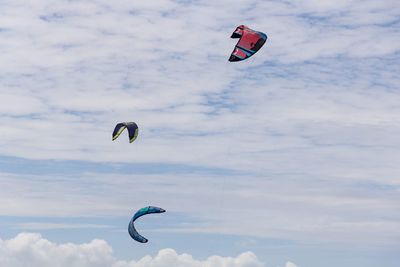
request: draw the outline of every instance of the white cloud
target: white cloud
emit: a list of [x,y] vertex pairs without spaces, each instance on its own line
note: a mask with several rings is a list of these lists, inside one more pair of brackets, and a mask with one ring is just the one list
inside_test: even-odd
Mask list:
[[108,267],[112,266],[113,260],[112,253],[112,249],[104,240],[94,240],[86,244],[74,244],[70,243],[62,244],[56,244],[44,239],[38,234],[32,234],[22,233],[12,239],[6,240],[0,240],[0,265],[10,267],[24,267],[28,266],[33,267],[62,267],[66,266],[75,267],[88,267],[93,266],[104,267]]
[[299,267],[297,265],[292,262],[290,262],[290,261],[286,263],[286,267]]
[[247,252],[240,255],[235,258],[230,257],[212,256],[203,261],[193,259],[192,255],[184,254],[179,255],[172,249],[164,249],[159,252],[157,256],[153,257],[147,256],[138,261],[126,262],[118,262],[114,267],[165,267],[169,266],[184,267],[260,267],[264,266],[257,258],[252,252]]
[[252,252],[246,252],[235,257],[230,257],[212,256],[204,260],[197,260],[188,254],[178,254],[174,249],[164,249],[159,251],[156,256],[146,256],[139,260],[135,261],[125,261],[116,259],[113,255],[112,247],[103,240],[94,240],[88,243],[82,244],[64,243],[66,244],[57,244],[45,239],[39,234],[21,233],[14,238],[7,240],[0,240],[0,265],[10,267],[110,267],[214,267],[263,267],[263,265]]

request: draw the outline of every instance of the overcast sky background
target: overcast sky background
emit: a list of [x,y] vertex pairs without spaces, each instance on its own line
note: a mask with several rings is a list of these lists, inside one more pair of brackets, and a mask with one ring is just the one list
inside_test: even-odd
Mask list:
[[[261,267],[397,267],[400,257],[400,5],[397,0],[344,0],[328,1],[306,0],[280,1],[254,0],[218,0],[84,1],[14,0],[0,3],[0,265],[9,267],[30,266],[162,267],[166,266]],[[268,42],[255,56],[243,62],[231,63],[227,61],[237,40],[228,38],[240,23],[268,34]],[[148,216],[138,221],[137,227],[150,241],[144,245],[134,242],[127,233],[127,224],[135,210],[148,205],[160,206],[168,211],[164,214]],[[140,127],[138,139],[130,145],[125,132],[113,143],[111,134],[115,124],[122,121],[135,121]]]

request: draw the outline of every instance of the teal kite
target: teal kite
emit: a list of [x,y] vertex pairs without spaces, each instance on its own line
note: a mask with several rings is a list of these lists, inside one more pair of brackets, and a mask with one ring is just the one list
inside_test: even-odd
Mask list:
[[132,218],[128,226],[128,231],[130,236],[135,240],[141,243],[147,243],[148,241],[149,240],[142,236],[137,232],[137,231],[134,226],[134,222],[140,217],[148,214],[157,213],[162,213],[167,212],[163,209],[158,207],[151,206],[147,206],[149,207],[145,207],[136,212]]

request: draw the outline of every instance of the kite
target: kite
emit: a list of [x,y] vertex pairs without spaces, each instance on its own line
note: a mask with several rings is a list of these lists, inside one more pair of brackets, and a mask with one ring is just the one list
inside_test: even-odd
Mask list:
[[138,127],[136,123],[132,122],[122,122],[124,123],[119,123],[116,125],[112,135],[112,139],[113,141],[118,138],[123,131],[127,128],[128,129],[129,139],[130,143],[134,142],[138,135]]
[[141,243],[147,243],[148,241],[145,237],[141,236],[137,231],[134,226],[134,222],[140,217],[148,214],[157,213],[164,213],[165,211],[164,209],[157,207],[151,206],[147,206],[149,207],[145,207],[136,212],[132,218],[128,226],[128,231],[130,236],[135,240]]
[[241,25],[236,28],[231,37],[232,38],[240,38],[233,51],[229,59],[230,62],[234,62],[243,60],[248,58],[255,54],[259,49],[263,46],[267,39],[267,35],[261,32],[255,31],[251,29],[244,25]]

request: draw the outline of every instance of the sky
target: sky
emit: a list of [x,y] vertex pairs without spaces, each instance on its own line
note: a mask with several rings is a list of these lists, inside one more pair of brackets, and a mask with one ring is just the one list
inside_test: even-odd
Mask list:
[[[397,267],[400,257],[400,10],[397,0],[270,0],[154,0],[150,1],[60,0],[0,0],[0,266],[65,267],[172,267]],[[260,51],[246,61],[232,63],[227,60],[237,40],[229,38],[237,26],[242,24],[266,33],[269,39]],[[167,213],[146,216],[137,221],[136,228],[150,241],[146,244],[135,243],[127,234],[127,224],[136,210],[149,205],[163,207]],[[113,143],[111,137],[115,123],[134,120],[139,126],[139,137],[130,145],[125,132]]]

